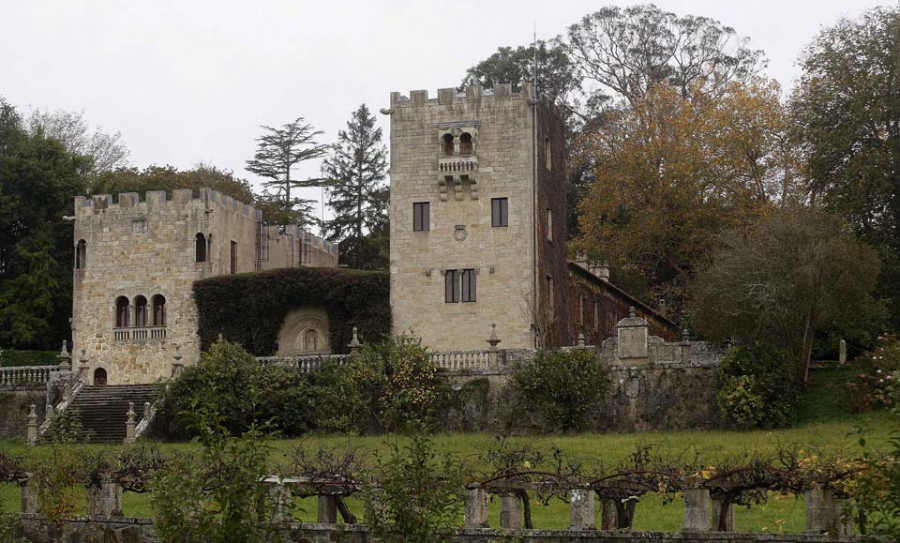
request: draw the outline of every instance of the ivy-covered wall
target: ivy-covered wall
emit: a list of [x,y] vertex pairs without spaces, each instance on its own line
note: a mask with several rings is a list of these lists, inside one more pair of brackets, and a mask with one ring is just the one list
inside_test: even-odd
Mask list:
[[301,268],[297,269],[282,269],[250,274],[228,275],[197,281],[194,285],[194,293],[199,315],[198,330],[203,350],[207,349],[221,335],[227,340],[240,343],[249,351],[258,356],[275,355],[278,333],[288,311],[305,306],[321,306],[327,311],[330,327],[330,343],[334,352],[347,352],[347,346],[352,337],[352,328],[357,327],[361,341],[368,343],[377,341],[390,335],[391,319],[389,300],[389,275],[385,272],[369,272],[331,268]]

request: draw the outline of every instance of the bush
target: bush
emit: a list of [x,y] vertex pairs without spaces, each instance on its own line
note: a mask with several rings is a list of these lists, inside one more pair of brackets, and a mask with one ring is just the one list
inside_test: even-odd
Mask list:
[[351,357],[344,367],[332,367],[316,373],[313,377],[316,391],[318,422],[322,427],[341,430],[352,429],[364,431],[376,424],[389,432],[401,429],[411,423],[431,423],[440,407],[448,401],[449,393],[446,382],[438,376],[438,369],[418,340],[407,336],[401,336],[393,340],[365,347],[359,357]]
[[755,344],[749,346],[732,348],[722,361],[719,373],[719,385],[717,395],[718,404],[727,421],[741,427],[776,427],[788,425],[794,421],[796,415],[798,390],[794,363],[784,350],[770,345]]
[[875,348],[860,355],[854,362],[854,375],[852,379],[847,385],[851,409],[858,412],[876,408],[890,408],[896,406],[896,399],[900,392],[900,341],[896,335],[883,335],[878,338],[878,342]]
[[610,385],[609,372],[592,352],[582,349],[575,349],[566,351],[544,351],[539,353],[534,360],[524,363],[513,376],[513,384],[521,393],[527,403],[526,407],[543,415],[551,425],[564,431],[582,429],[585,424],[586,414],[589,408],[604,396]]
[[275,366],[264,366],[238,344],[220,341],[204,354],[197,365],[185,368],[181,376],[171,384],[164,399],[160,418],[164,421],[166,435],[171,438],[182,439],[194,436],[189,419],[182,415],[192,412],[197,405],[216,405],[223,427],[233,434],[240,435],[255,423],[270,422],[286,436],[299,436],[313,427],[313,392],[307,377],[300,372]]

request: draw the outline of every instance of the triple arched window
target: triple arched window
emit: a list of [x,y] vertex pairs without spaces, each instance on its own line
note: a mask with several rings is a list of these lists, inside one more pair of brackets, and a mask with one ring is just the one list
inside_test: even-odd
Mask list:
[[115,315],[114,324],[115,328],[166,327],[166,298],[160,294],[153,295],[148,305],[148,299],[142,295],[135,296],[133,301],[124,296],[117,297],[115,301]]

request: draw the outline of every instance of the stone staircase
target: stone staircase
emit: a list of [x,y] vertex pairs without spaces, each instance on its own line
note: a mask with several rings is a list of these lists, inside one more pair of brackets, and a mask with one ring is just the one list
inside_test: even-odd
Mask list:
[[118,385],[84,386],[66,410],[76,411],[84,432],[89,435],[90,443],[122,443],[126,436],[126,420],[130,402],[134,402],[135,422],[139,422],[143,416],[144,402],[153,402],[158,385]]

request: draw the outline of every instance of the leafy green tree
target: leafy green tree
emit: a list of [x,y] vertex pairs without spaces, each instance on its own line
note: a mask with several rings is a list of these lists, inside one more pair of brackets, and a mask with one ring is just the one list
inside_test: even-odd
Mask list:
[[15,109],[0,99],[0,233],[0,343],[21,348],[54,349],[60,340],[70,335],[68,318],[71,314],[72,273],[70,265],[74,258],[71,225],[62,220],[70,212],[74,196],[85,193],[87,188],[84,174],[91,159],[67,152],[61,143],[39,133],[32,135],[25,130]]
[[522,393],[528,409],[542,414],[553,427],[565,431],[582,429],[586,422],[586,415],[591,406],[602,398],[611,383],[608,371],[591,351],[581,349],[575,349],[568,351],[541,351],[534,360],[524,363],[513,376],[513,384]]
[[300,180],[292,178],[292,170],[301,162],[322,157],[327,153],[328,146],[314,141],[324,132],[315,130],[312,125],[305,123],[303,117],[299,118],[278,128],[263,126],[264,134],[257,139],[258,145],[253,159],[247,161],[247,170],[268,179],[263,184],[272,201],[274,209],[280,211],[278,223],[304,226],[316,222],[312,210],[312,200],[300,198],[293,189],[321,186],[322,179],[312,179]]
[[707,337],[714,340],[735,340],[747,343],[767,343],[785,347],[796,366],[797,382],[806,385],[812,347],[817,333],[826,328],[833,330],[852,325],[858,317],[881,310],[871,295],[876,285],[880,264],[877,254],[871,247],[858,241],[846,223],[832,215],[804,209],[785,209],[777,211],[753,227],[748,235],[732,234],[724,236],[722,247],[713,252],[706,267],[696,277],[691,308],[692,324]]
[[833,26],[822,31],[806,52],[802,62],[804,73],[793,94],[791,104],[807,157],[807,172],[813,199],[846,218],[862,238],[879,248],[884,264],[880,293],[889,300],[894,325],[900,325],[900,230],[896,227],[900,220],[900,96],[897,92],[900,57],[900,5],[872,9],[855,20],[843,19]]
[[341,261],[354,269],[369,269],[386,267],[387,259],[373,260],[370,239],[388,232],[388,215],[389,189],[384,183],[387,165],[387,149],[382,143],[382,129],[375,127],[375,118],[364,103],[352,115],[346,130],[338,131],[338,142],[331,147],[331,154],[323,163],[323,172],[326,177],[329,197],[328,205],[334,213],[334,218],[326,222],[325,227],[329,240],[341,242]]
[[91,193],[96,194],[116,194],[124,192],[132,192],[145,193],[149,191],[165,191],[171,196],[172,191],[178,189],[192,189],[197,196],[200,188],[209,188],[248,204],[257,200],[247,181],[235,177],[231,172],[219,169],[210,165],[199,165],[189,170],[179,170],[172,166],[157,166],[153,165],[141,170],[134,168],[120,168],[110,171],[102,172],[91,181]]

